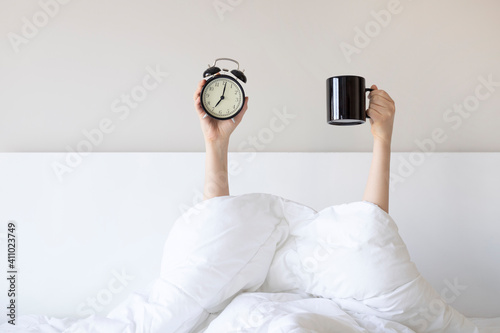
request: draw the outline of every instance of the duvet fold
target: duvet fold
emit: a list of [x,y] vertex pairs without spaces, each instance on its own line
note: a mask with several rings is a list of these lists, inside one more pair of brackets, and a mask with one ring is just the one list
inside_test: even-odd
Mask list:
[[249,194],[214,198],[194,206],[177,220],[165,243],[160,276],[156,278],[147,294],[132,294],[105,317],[92,316],[84,319],[59,319],[42,316],[21,316],[16,327],[6,324],[0,326],[2,332],[180,332],[404,332],[480,332],[476,325],[448,305],[420,274],[410,257],[393,219],[376,205],[364,201],[332,206],[318,212],[306,206],[270,194]]

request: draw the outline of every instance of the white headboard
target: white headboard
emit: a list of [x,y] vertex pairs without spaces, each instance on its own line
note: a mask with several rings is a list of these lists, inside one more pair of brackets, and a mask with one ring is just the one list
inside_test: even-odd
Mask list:
[[[144,290],[159,272],[163,243],[173,223],[182,211],[201,198],[203,181],[204,153],[92,153],[77,161],[64,153],[1,153],[0,158],[0,230],[2,258],[6,257],[5,237],[8,221],[16,221],[18,244],[18,302],[20,314],[35,313],[61,317],[104,313],[127,297],[130,292]],[[393,186],[391,193],[390,213],[396,221],[413,259],[424,276],[441,292],[453,291],[457,294],[452,305],[469,316],[500,316],[500,153],[436,153],[426,156],[413,153],[394,153],[392,158]],[[255,192],[272,193],[320,209],[333,204],[361,200],[371,158],[370,153],[231,153],[230,157],[231,195]],[[7,280],[1,279],[2,305],[6,300]],[[6,273],[6,260],[2,259],[1,269]],[[59,168],[69,161],[72,166],[67,169]],[[60,180],[53,170],[58,164]],[[450,284],[463,286],[454,291]]]

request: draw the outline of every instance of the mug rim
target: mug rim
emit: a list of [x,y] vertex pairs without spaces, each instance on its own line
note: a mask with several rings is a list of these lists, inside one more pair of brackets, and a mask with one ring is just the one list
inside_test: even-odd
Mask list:
[[340,75],[336,76],[333,76],[326,79],[328,80],[336,78],[351,77],[355,77],[365,79],[364,77],[356,75]]

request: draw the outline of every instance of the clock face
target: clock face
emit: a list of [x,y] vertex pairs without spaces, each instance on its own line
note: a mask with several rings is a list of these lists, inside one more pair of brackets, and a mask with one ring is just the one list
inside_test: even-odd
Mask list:
[[245,97],[244,92],[240,84],[236,80],[229,76],[225,75],[218,75],[208,80],[201,93],[201,100],[204,110],[211,116],[217,119],[228,119],[237,115],[243,106]]

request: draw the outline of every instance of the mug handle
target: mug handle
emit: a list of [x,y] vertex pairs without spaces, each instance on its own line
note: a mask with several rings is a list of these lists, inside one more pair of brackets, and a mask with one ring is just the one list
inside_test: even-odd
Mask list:
[[[368,92],[370,92],[374,90],[375,89],[369,88],[365,88],[365,93]],[[366,118],[370,118],[367,114],[366,117]]]

